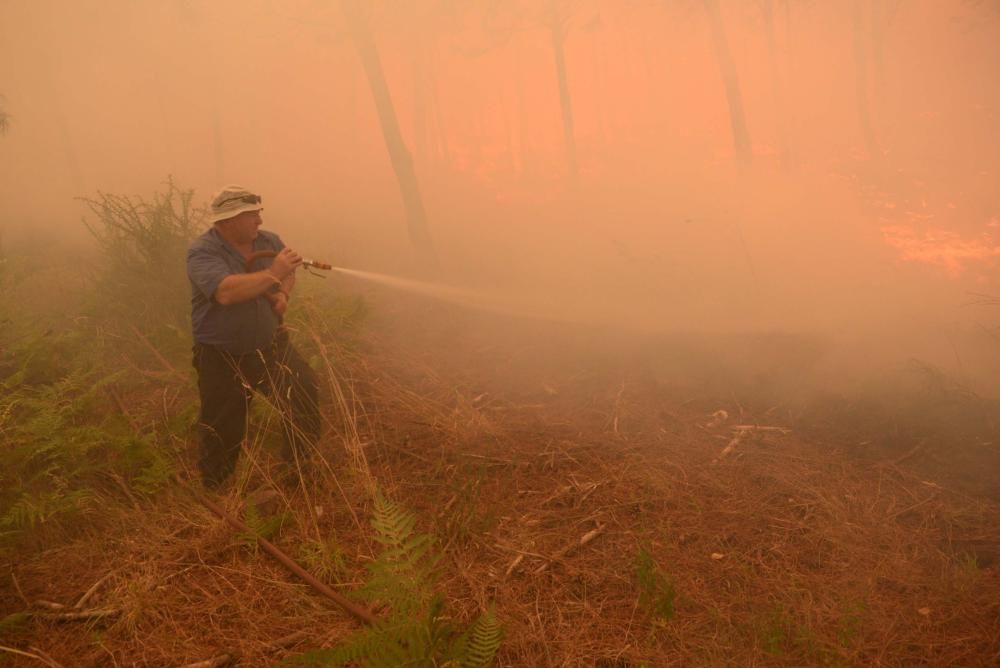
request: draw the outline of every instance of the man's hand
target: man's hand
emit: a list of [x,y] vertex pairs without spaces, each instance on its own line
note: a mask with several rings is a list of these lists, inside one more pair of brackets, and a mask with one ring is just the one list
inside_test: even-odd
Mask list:
[[286,312],[288,307],[288,295],[282,291],[278,291],[273,293],[267,293],[267,297],[271,304],[272,308],[279,317],[283,317]]
[[268,270],[277,277],[278,280],[283,281],[294,273],[297,268],[302,264],[302,258],[298,253],[285,246],[274,258]]

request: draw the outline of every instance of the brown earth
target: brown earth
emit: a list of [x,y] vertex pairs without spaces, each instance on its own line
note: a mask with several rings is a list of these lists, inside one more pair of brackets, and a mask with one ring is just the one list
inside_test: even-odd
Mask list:
[[[975,485],[941,467],[932,447],[901,441],[884,450],[861,447],[848,425],[836,430],[812,412],[771,404],[744,388],[730,394],[653,372],[656,349],[641,345],[611,347],[569,327],[523,323],[517,331],[446,308],[423,305],[376,319],[357,348],[314,350],[313,364],[324,373],[330,431],[299,487],[281,491],[280,507],[293,519],[273,541],[342,593],[359,587],[374,551],[368,479],[417,516],[419,530],[433,534],[442,559],[439,588],[452,615],[466,621],[493,603],[505,630],[498,666],[934,665],[991,666],[1000,664],[1000,507],[994,495],[995,470]],[[20,552],[0,585],[0,614],[36,609],[38,599],[72,605],[96,582],[100,584],[83,608],[116,609],[115,616],[89,622],[33,618],[6,645],[35,657],[0,652],[0,666],[180,666],[226,654],[241,666],[273,665],[289,654],[334,644],[360,626],[175,486],[150,500],[118,491],[119,507],[100,508],[83,527],[59,527]],[[258,413],[246,471],[221,500],[237,514],[245,492],[268,478],[273,432],[266,413]],[[675,595],[672,614],[657,618],[645,602],[636,563],[644,550]],[[135,420],[180,410],[191,391],[180,384],[124,401]],[[331,547],[324,561],[302,549],[326,541]]]

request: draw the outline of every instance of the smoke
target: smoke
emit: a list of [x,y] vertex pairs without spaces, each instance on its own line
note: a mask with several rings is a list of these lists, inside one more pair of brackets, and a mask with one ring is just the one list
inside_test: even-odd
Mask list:
[[[720,17],[733,67],[725,67],[701,3],[619,3],[591,0],[561,18],[560,41],[540,3],[506,3],[488,12],[476,4],[371,5],[368,20],[441,263],[436,281],[492,298],[496,311],[610,331],[717,339],[716,353],[781,361],[739,343],[767,333],[805,337],[832,373],[922,359],[985,389],[997,370],[996,307],[972,305],[974,294],[997,294],[999,202],[995,186],[1000,152],[998,77],[1000,20],[978,4],[959,2],[860,3],[860,18],[845,4],[775,3],[773,15],[760,12],[772,3],[724,3]],[[344,266],[402,277],[415,275],[403,199],[351,30],[335,3],[177,3],[77,2],[6,2],[0,34],[0,95],[13,123],[0,141],[0,214],[6,239],[84,241],[80,197],[99,191],[144,194],[156,189],[168,174],[206,199],[221,182],[247,183],[265,195],[264,220],[292,246]],[[738,112],[747,131],[745,156],[733,137]],[[566,64],[566,87],[559,88],[557,54]]]

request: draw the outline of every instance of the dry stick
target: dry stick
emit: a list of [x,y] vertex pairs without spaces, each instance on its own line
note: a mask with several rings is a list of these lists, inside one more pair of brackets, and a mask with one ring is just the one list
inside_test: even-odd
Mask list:
[[233,656],[229,654],[221,654],[206,660],[187,664],[186,664],[180,668],[220,668],[229,664],[233,661]]
[[538,575],[545,571],[553,561],[560,560],[576,548],[584,546],[590,542],[603,532],[606,525],[600,523],[597,527],[581,537],[578,542],[565,547],[561,550],[550,557],[549,561],[543,564],[533,571],[533,574]]
[[310,632],[304,630],[300,630],[267,643],[268,646],[274,650],[286,649],[294,645],[301,640],[303,640],[311,636]]
[[34,616],[55,621],[68,621],[91,620],[120,615],[121,610],[117,608],[105,608],[71,612],[36,613]]
[[25,596],[21,588],[13,570],[11,570],[11,578],[15,588],[19,596],[26,606],[30,606],[30,602],[28,600]]
[[45,659],[38,655],[27,652],[13,648],[0,645],[0,651],[5,651],[17,655],[23,656],[34,659],[40,661],[44,663],[49,663]]
[[37,654],[41,660],[52,668],[64,668],[63,665],[58,662],[46,653],[37,647],[33,646],[29,646],[29,650]]
[[737,432],[733,439],[727,445],[719,455],[711,463],[716,464],[733,450],[743,439],[747,434],[757,431],[767,431],[778,432],[782,434],[788,434],[791,430],[783,427],[759,425],[735,425],[732,429]]
[[515,569],[520,565],[524,558],[524,554],[518,554],[511,563],[506,570],[504,576],[505,578],[510,576]]
[[187,378],[177,370],[152,344],[144,335],[135,328],[135,326],[130,324],[129,327],[135,336],[150,350],[165,369],[180,378],[185,379]]
[[743,439],[751,430],[739,430],[736,435],[727,445],[713,461],[712,463],[715,464],[731,452]]
[[75,604],[73,608],[81,609],[86,602],[95,594],[99,587],[111,577],[114,573],[114,571],[110,571],[91,586]]
[[[356,605],[309,573],[272,543],[262,537],[257,536],[256,540],[263,549],[296,575],[356,618],[368,624],[373,624],[378,621],[371,612],[366,609]],[[188,485],[191,492],[207,507],[235,528],[246,533],[253,533],[245,524],[226,512],[217,504]]]
[[34,606],[47,609],[53,611],[60,611],[65,610],[66,606],[60,603],[53,602],[39,599],[35,601]]

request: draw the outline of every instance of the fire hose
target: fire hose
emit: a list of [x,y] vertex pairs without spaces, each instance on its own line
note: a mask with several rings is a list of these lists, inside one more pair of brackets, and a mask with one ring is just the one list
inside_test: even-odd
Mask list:
[[[253,271],[254,264],[259,260],[265,258],[277,256],[277,251],[263,250],[265,251],[257,251],[248,256],[245,267],[247,272]],[[330,264],[310,259],[303,259],[302,266],[313,269],[328,270],[334,269]]]
[[[354,603],[325,584],[307,571],[271,542],[262,537],[258,536],[256,540],[259,546],[278,561],[290,571],[357,619],[367,624],[373,624],[377,622],[376,618],[369,610]],[[192,485],[185,485],[198,500],[227,523],[246,534],[252,532],[245,524],[227,512],[219,505],[198,490]]]

